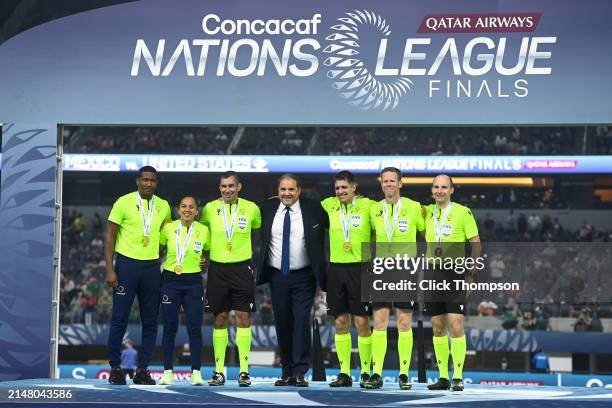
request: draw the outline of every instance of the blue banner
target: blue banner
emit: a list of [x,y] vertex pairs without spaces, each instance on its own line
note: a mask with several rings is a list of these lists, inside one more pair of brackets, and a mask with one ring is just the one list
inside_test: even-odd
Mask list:
[[335,173],[342,170],[348,170],[358,173],[378,174],[385,167],[396,167],[407,173],[428,174],[437,174],[441,172],[455,174],[520,175],[539,174],[612,174],[612,161],[609,156],[315,156],[247,155],[178,155],[156,154],[74,154],[66,153],[64,157],[63,171],[83,171],[124,172],[137,171],[141,166],[150,165],[163,172],[224,172],[230,170],[246,173]]
[[476,0],[470,2],[398,0],[373,3],[365,0],[311,1],[290,4],[279,0],[180,1],[148,0],[115,5],[67,16],[21,33],[0,45],[0,111],[4,120],[62,123],[131,124],[368,124],[495,124],[608,123],[612,120],[608,103],[612,90],[610,78],[612,27],[609,23],[612,5],[608,0],[571,1],[543,0],[525,2]]
[[55,206],[56,139],[57,133],[55,124],[36,126],[5,123],[2,130],[2,167],[0,197],[0,228],[2,235],[0,242],[0,381],[28,378],[48,377],[50,364],[52,304],[54,214]]
[[[531,353],[542,347],[548,352],[581,353],[595,353],[606,354],[610,352],[609,345],[612,341],[612,333],[526,331],[520,330],[491,330],[467,329],[466,334],[467,346],[469,350],[485,351],[524,352]],[[108,338],[109,325],[91,325],[75,324],[75,325],[60,325],[60,345],[106,345]],[[275,326],[258,326],[253,326],[252,341],[252,347],[277,348],[277,343]],[[325,325],[320,327],[322,347],[332,347],[334,343],[334,331],[333,327]],[[141,330],[139,325],[128,325],[126,336],[136,343],[140,343]],[[202,329],[204,346],[212,346],[212,327],[205,325]],[[181,327],[178,332],[176,340],[177,344],[187,343],[188,339],[185,328]],[[231,346],[235,344],[235,328],[229,328]],[[161,334],[164,329],[160,326],[158,332],[157,346],[161,346]],[[353,331],[353,341],[357,340]]]

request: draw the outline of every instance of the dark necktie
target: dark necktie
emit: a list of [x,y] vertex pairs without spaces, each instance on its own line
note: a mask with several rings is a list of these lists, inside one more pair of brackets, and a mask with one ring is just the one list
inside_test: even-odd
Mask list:
[[286,276],[290,270],[290,234],[291,224],[290,213],[291,209],[288,207],[286,207],[283,225],[283,237],[282,241],[281,264],[281,273]]

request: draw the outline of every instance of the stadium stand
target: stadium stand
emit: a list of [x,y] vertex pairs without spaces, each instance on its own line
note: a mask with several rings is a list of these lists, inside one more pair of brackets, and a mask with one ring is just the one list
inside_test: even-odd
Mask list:
[[97,153],[172,153],[221,154],[230,153],[227,148],[234,142],[233,154],[273,154],[294,155],[313,154],[336,155],[535,155],[588,154],[608,154],[612,146],[612,131],[605,126],[596,127],[470,127],[456,128],[450,127],[406,128],[384,127],[372,128],[350,127],[246,127],[242,136],[235,142],[237,127],[187,128],[163,128],[93,127],[67,127],[67,151]]
[[[492,278],[500,280],[512,271],[513,276],[523,276],[521,294],[499,293],[499,297],[470,305],[470,325],[480,321],[487,327],[492,324],[508,329],[577,331],[584,326],[584,331],[598,331],[593,328],[612,332],[612,311],[608,304],[600,303],[602,282],[593,279],[601,279],[606,267],[602,259],[610,259],[612,254],[602,254],[598,259],[587,254],[577,255],[571,246],[553,246],[551,251],[536,259],[514,254],[506,254],[503,259],[492,259],[487,269]],[[64,210],[62,233],[62,252],[61,323],[108,323],[111,303],[111,291],[104,283],[105,270],[103,260],[103,218],[97,213],[88,220],[75,209]],[[570,242],[579,244],[586,242],[609,242],[612,237],[612,231],[599,231],[586,222],[578,231],[568,231],[556,220],[550,227],[548,221],[521,235],[518,224],[496,225],[487,232],[487,219],[478,219],[479,228],[483,233],[483,240],[491,242]],[[260,312],[254,315],[258,324],[273,324],[268,291],[261,289],[256,293]],[[325,297],[317,297],[314,307],[314,315],[322,322],[327,322]],[[129,320],[134,323],[138,321],[137,301]],[[583,302],[587,288],[596,290],[588,298],[589,302]],[[525,325],[531,318],[534,323]],[[475,316],[486,318],[478,321]],[[521,212],[518,219],[525,217]],[[577,322],[582,314],[583,321]]]

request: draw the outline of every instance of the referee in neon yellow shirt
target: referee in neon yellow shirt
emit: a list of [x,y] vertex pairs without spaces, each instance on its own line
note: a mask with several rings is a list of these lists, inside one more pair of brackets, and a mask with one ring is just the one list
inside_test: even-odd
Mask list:
[[211,386],[225,385],[224,365],[226,349],[228,342],[228,319],[230,310],[234,310],[237,324],[236,341],[239,355],[240,369],[238,384],[242,387],[251,386],[251,380],[248,372],[251,341],[251,312],[255,312],[255,278],[250,264],[252,256],[251,230],[261,228],[261,216],[259,208],[255,203],[238,197],[242,185],[236,172],[228,171],[220,176],[219,189],[222,197],[206,204],[202,213],[201,222],[209,227],[211,234],[210,262],[206,292],[206,303],[214,315],[213,345],[215,357],[215,370],[209,382]]
[[210,233],[208,227],[194,220],[198,213],[196,198],[187,195],[180,202],[178,214],[180,219],[166,224],[161,232],[160,245],[167,246],[167,253],[163,268],[161,288],[161,308],[163,320],[163,330],[162,345],[164,356],[164,372],[160,381],[160,385],[172,385],[174,380],[173,367],[175,340],[179,323],[179,314],[181,306],[184,310],[191,355],[191,385],[199,386],[204,384],[200,371],[201,365],[202,343],[203,289],[201,270],[205,261],[203,251],[210,249]]
[[[408,249],[411,253],[406,255],[416,255],[416,232],[424,230],[424,222],[420,204],[408,198],[399,196],[402,185],[402,175],[399,169],[392,167],[387,167],[382,170],[380,175],[382,188],[385,198],[370,207],[370,218],[376,237],[376,243],[414,243],[414,250]],[[373,303],[374,330],[372,336],[372,362],[373,374],[364,387],[368,389],[376,389],[383,387],[382,373],[387,347],[387,329],[389,322],[391,306],[395,306],[398,335],[398,351],[400,363],[399,388],[407,391],[412,387],[408,377],[413,345],[412,320],[413,302],[377,303]]]
[[352,380],[350,374],[350,363],[352,347],[350,329],[350,315],[354,315],[354,321],[358,334],[358,347],[361,364],[360,386],[363,388],[370,377],[372,340],[369,318],[369,305],[361,301],[361,271],[364,260],[362,256],[362,243],[369,244],[371,238],[370,207],[375,202],[367,198],[356,195],[357,183],[353,174],[348,171],[341,171],[334,176],[335,197],[328,197],[320,203],[328,216],[329,224],[330,266],[328,271],[327,292],[328,313],[335,317],[335,342],[340,368],[340,372],[336,379],[329,384],[332,387],[352,387]]
[[[113,287],[113,302],[111,322],[108,341],[109,361],[111,368],[109,380],[111,384],[126,385],[125,376],[120,366],[121,347],[133,301],[137,295],[139,303],[142,326],[142,345],[138,355],[138,366],[133,380],[135,384],[155,385],[155,381],[151,377],[147,368],[151,360],[156,341],[159,310],[160,284],[161,278],[159,256],[159,245],[160,231],[164,223],[171,220],[171,213],[169,203],[154,194],[158,183],[157,171],[152,166],[145,166],[139,170],[136,180],[138,191],[121,196],[114,204],[108,218],[105,242],[106,282]],[[116,260],[113,268],[113,256],[116,252]]]
[[[446,259],[451,258],[464,257],[465,253],[464,245],[466,241],[470,242],[472,249],[471,257],[475,259],[480,256],[480,240],[475,219],[470,209],[451,200],[454,189],[451,177],[442,173],[433,179],[431,191],[436,204],[426,206],[426,240],[428,244],[428,258],[432,256],[432,248],[435,257]],[[439,379],[436,383],[428,385],[429,390],[444,390],[463,391],[464,387],[462,379],[466,350],[466,340],[464,330],[465,301],[458,303],[451,292],[447,301],[426,302],[424,312],[431,316],[431,322],[433,330],[433,344],[439,371]],[[447,271],[439,268],[432,273],[437,277],[452,279],[458,277],[453,270]],[[452,356],[454,369],[451,383],[449,379],[448,369],[449,351],[447,332],[450,329],[450,352]]]

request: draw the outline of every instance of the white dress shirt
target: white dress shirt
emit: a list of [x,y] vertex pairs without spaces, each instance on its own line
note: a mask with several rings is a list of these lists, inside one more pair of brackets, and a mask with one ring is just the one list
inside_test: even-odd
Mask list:
[[[302,214],[299,200],[290,207],[290,218],[291,222],[289,243],[290,249],[290,270],[302,269],[310,264],[307,254]],[[281,202],[277,210],[273,221],[269,248],[268,265],[272,267],[281,270],[282,245],[283,239],[283,228],[286,206]]]

